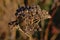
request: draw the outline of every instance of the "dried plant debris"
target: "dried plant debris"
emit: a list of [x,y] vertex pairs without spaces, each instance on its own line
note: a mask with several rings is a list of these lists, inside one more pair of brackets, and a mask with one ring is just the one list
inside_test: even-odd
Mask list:
[[[33,5],[31,6],[24,6],[17,9],[15,14],[16,18],[16,20],[14,21],[12,21],[8,24],[11,25],[15,25],[13,26],[18,25],[19,25],[19,29],[23,31],[24,33],[30,37],[31,35],[31,38],[33,34],[34,36],[35,32],[41,32],[42,30],[42,29],[39,24],[42,20],[48,19],[52,17],[47,13],[49,12],[45,10],[41,10],[41,8],[37,5]],[[36,37],[37,37],[37,36],[36,35]]]

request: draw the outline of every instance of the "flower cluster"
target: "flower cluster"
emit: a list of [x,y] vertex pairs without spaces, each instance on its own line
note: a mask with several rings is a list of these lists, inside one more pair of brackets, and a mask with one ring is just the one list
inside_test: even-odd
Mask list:
[[45,10],[41,10],[41,8],[37,5],[38,6],[33,5],[31,6],[27,6],[18,8],[15,14],[16,16],[16,20],[8,24],[16,24],[14,25],[18,24],[17,25],[19,24],[20,28],[25,32],[28,34],[34,34],[34,32],[40,30],[38,31],[42,31],[41,27],[39,26],[39,22],[41,22],[41,20],[45,20],[46,19],[51,18],[47,11]]

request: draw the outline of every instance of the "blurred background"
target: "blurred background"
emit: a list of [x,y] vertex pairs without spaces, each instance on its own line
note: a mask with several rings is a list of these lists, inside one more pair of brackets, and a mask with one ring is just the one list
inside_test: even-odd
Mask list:
[[[43,9],[48,11],[52,18],[50,19],[45,20],[44,31],[44,33],[43,40],[60,40],[60,17],[59,19],[60,15],[60,0],[28,0],[28,4],[29,6],[33,4],[38,5],[39,5],[42,10],[43,10]],[[10,31],[8,25],[9,22],[15,20],[16,18],[15,14],[17,9],[20,7],[25,5],[24,2],[24,0],[0,0],[0,40],[8,40],[12,40],[10,39],[9,39],[10,33]],[[16,39],[12,39],[14,40],[28,40],[28,38],[26,39],[24,39],[25,35],[24,36],[23,38],[19,36],[20,34],[18,30],[17,32],[15,28],[11,30],[14,30],[12,32],[13,34],[12,35],[13,37],[12,38],[15,36],[19,39],[14,38]],[[39,40],[41,39],[33,38],[35,39],[31,39],[34,40]],[[16,32],[15,33],[15,31],[16,31]],[[15,34],[16,34],[17,35],[15,35]]]

